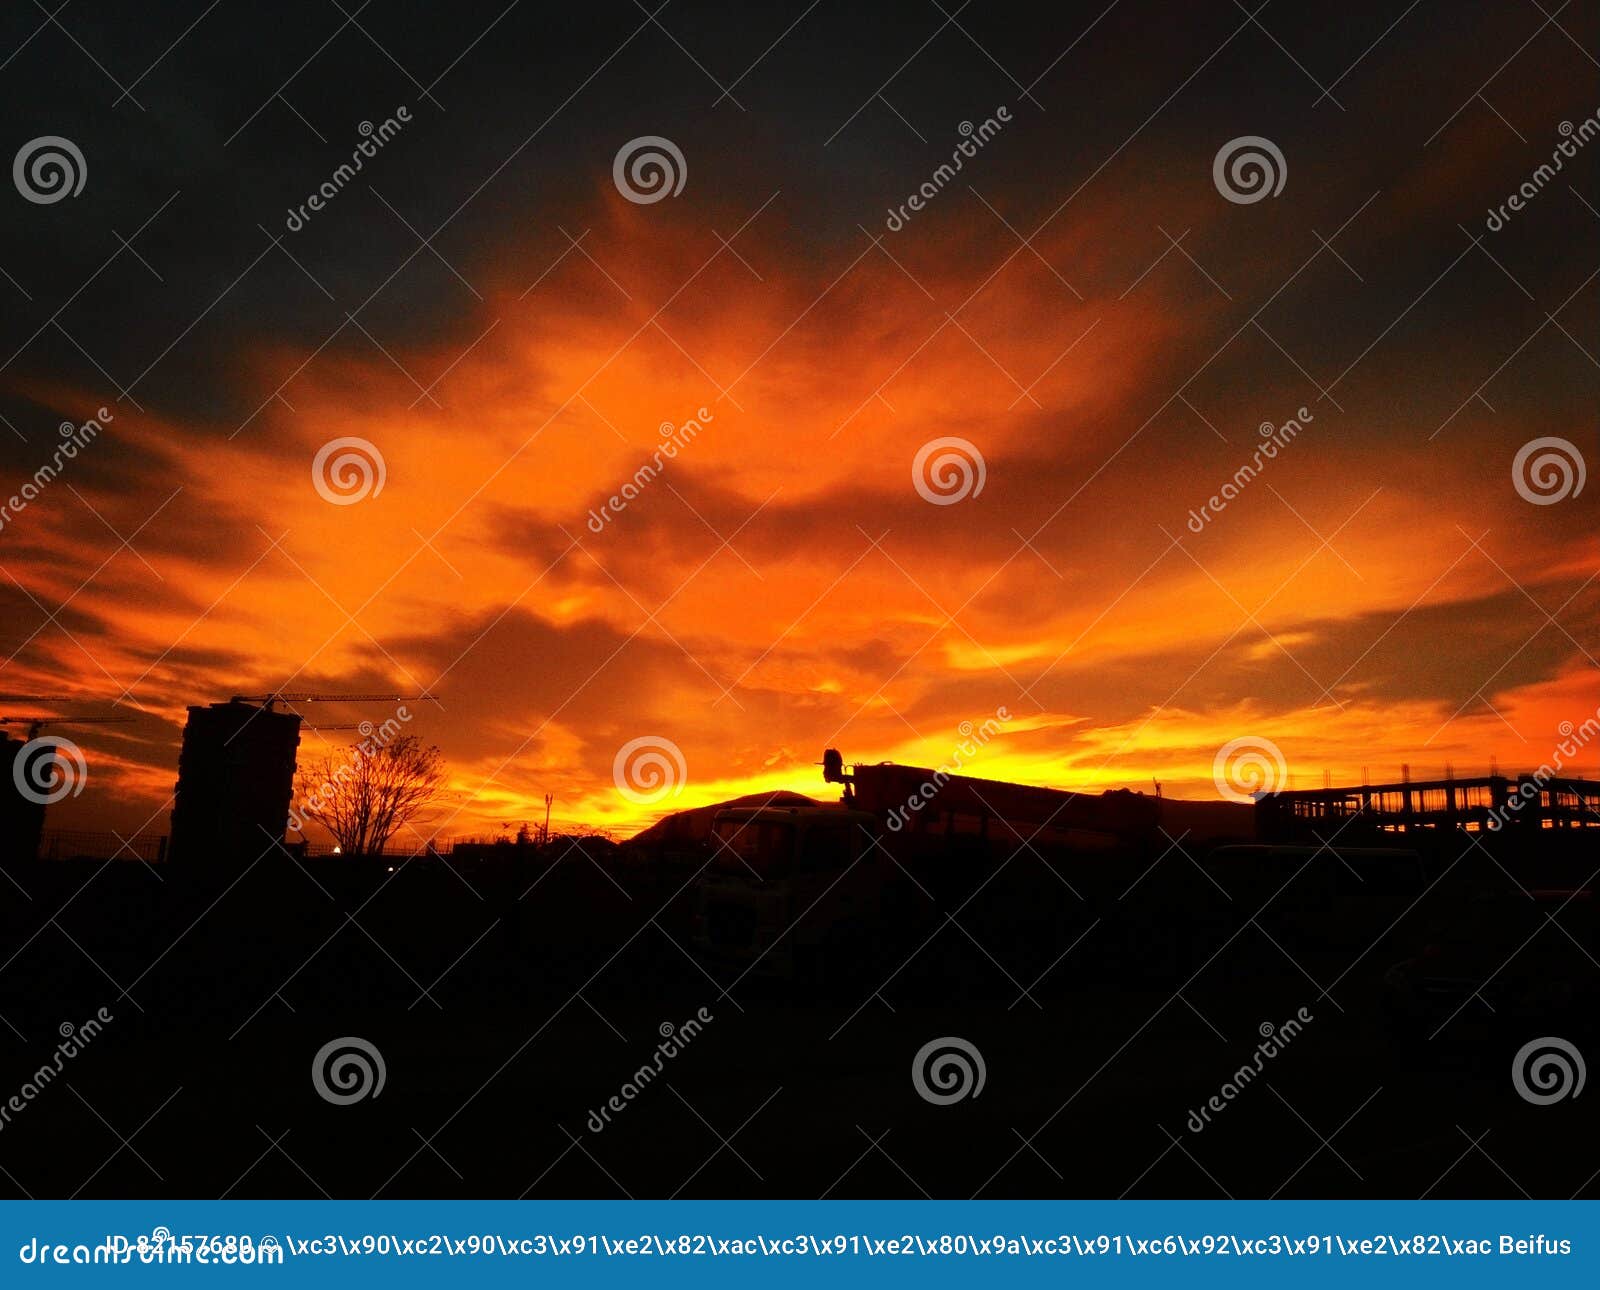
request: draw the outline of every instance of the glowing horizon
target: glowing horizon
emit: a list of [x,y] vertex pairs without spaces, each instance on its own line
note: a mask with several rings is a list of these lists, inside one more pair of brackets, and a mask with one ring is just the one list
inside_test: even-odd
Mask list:
[[[916,146],[888,113],[869,113],[826,148],[805,122],[764,153],[735,125],[661,127],[688,160],[682,193],[643,204],[618,191],[612,158],[642,127],[596,126],[559,145],[568,168],[520,178],[471,155],[426,228],[449,227],[432,256],[391,215],[427,205],[454,148],[418,108],[349,187],[257,256],[234,249],[204,282],[225,320],[186,333],[187,314],[153,324],[122,398],[81,361],[17,361],[0,378],[22,432],[4,459],[14,489],[47,458],[56,425],[111,413],[101,433],[0,530],[0,690],[82,696],[81,713],[126,710],[131,724],[71,730],[91,766],[86,791],[51,808],[49,827],[164,830],[185,706],[273,688],[438,693],[406,728],[446,753],[452,793],[430,828],[460,836],[552,819],[630,832],[669,811],[774,788],[832,797],[815,764],[829,745],[853,761],[943,765],[969,725],[1012,714],[967,768],[987,779],[1213,798],[1216,751],[1241,736],[1272,741],[1299,787],[1443,773],[1536,766],[1596,709],[1596,488],[1534,504],[1515,485],[1519,449],[1546,436],[1592,446],[1594,274],[1539,255],[1540,232],[1591,218],[1558,184],[1495,235],[1482,224],[1576,109],[1555,79],[1525,87],[1522,145],[1486,112],[1471,111],[1419,148],[1454,104],[1424,87],[1392,126],[1407,141],[1377,174],[1350,159],[1372,145],[1366,116],[1276,130],[1288,173],[1280,195],[1245,203],[1220,192],[1212,161],[1246,124],[1211,91],[1117,149],[1139,120],[1081,110],[1070,124],[984,85],[963,119],[1008,115],[950,182],[928,179],[965,137],[952,119]],[[645,736],[680,748],[688,777],[674,797],[643,805],[618,792],[611,766],[620,747]],[[383,471],[353,503],[313,463],[336,440],[374,444]],[[954,501],[914,463],[935,440],[971,444],[983,470]],[[356,292],[330,270],[325,248],[396,235],[393,261]],[[181,259],[182,202],[152,224],[153,260]],[[347,149],[337,140],[308,160],[292,209]],[[309,720],[382,722],[389,708],[329,706]],[[1576,766],[1600,775],[1600,750],[1584,748]],[[1372,57],[1404,59],[1403,38]]]

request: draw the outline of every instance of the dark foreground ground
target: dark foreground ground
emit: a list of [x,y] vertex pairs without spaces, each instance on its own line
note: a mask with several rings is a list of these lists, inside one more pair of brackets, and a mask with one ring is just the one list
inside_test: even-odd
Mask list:
[[[125,863],[12,870],[0,952],[0,1192],[38,1197],[873,1196],[1595,1197],[1600,1194],[1600,1094],[1530,1103],[1513,1080],[1513,1057],[1530,1040],[1554,1036],[1596,1057],[1594,914],[1581,875],[1554,880],[1472,846],[1432,859],[1424,886],[1381,908],[1326,909],[1288,885],[1268,904],[1231,900],[1200,935],[1180,907],[1129,931],[1065,915],[1043,946],[1008,937],[1005,912],[972,904],[919,947],[857,960],[824,987],[803,987],[695,957],[685,898],[668,901],[675,881],[619,881],[583,858],[466,875],[435,867],[261,865],[235,884]],[[982,1091],[942,1106],[924,1099],[912,1079],[918,1050],[945,1036],[966,1040],[983,1060]],[[312,1067],[323,1045],[348,1036],[366,1040],[383,1058],[382,1091],[341,1106],[319,1094]],[[1391,968],[1420,962],[1406,981],[1444,980],[1431,997],[1398,990]],[[1573,848],[1545,866],[1577,874],[1586,857]],[[678,1028],[678,1051],[658,1059],[666,1025]]]

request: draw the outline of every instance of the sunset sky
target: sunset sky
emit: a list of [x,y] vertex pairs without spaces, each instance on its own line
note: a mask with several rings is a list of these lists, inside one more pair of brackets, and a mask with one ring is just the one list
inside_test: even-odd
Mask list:
[[[1600,481],[1549,505],[1520,495],[1513,460],[1532,439],[1565,438],[1599,471],[1600,138],[1582,145],[1519,211],[1488,220],[1600,105],[1600,24],[1587,8],[1519,3],[1324,6],[1122,3],[1032,8],[811,5],[603,4],[572,12],[465,2],[425,24],[383,0],[349,23],[336,5],[292,5],[294,23],[195,5],[154,18],[85,2],[62,15],[78,45],[27,5],[0,15],[10,150],[45,134],[73,139],[88,165],[79,196],[37,205],[7,188],[0,231],[0,495],[16,491],[56,451],[59,424],[112,413],[104,433],[0,529],[0,691],[81,697],[75,712],[132,716],[129,724],[72,730],[91,767],[84,793],[51,809],[50,826],[164,832],[185,706],[263,690],[436,692],[407,728],[445,751],[452,790],[433,827],[464,836],[544,815],[629,832],[664,811],[776,786],[823,796],[821,753],[935,766],[1002,707],[1010,717],[968,768],[989,779],[1213,797],[1212,758],[1230,739],[1271,739],[1298,786],[1435,773],[1536,766],[1600,704]],[[670,139],[685,159],[682,192],[647,204],[625,199],[612,175],[617,151],[642,135]],[[612,782],[618,748],[646,736],[681,748],[688,775],[676,797],[639,805]],[[1240,203],[1219,192],[1212,160],[1239,136],[1268,138],[1285,159],[1282,192]],[[970,441],[984,460],[981,492],[933,505],[913,483],[917,450],[944,436]],[[378,446],[382,492],[339,506],[313,485],[317,450],[346,435]],[[598,534],[587,520],[700,408],[703,428]],[[402,105],[410,119],[296,232],[285,222]],[[1305,408],[1301,431],[1217,514],[1189,523],[1264,439]],[[1008,118],[947,183],[933,174],[1000,107]],[[393,705],[305,707],[313,721],[383,720]],[[889,221],[928,182],[937,195]]]

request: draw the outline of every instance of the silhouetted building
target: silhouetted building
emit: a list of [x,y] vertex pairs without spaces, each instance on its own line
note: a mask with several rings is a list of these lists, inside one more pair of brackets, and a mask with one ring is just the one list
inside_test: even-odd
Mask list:
[[172,821],[171,855],[175,862],[192,864],[249,863],[284,837],[292,795],[301,720],[297,714],[238,702],[189,707],[182,745]]
[[1498,774],[1481,777],[1392,783],[1261,794],[1256,803],[1257,833],[1263,841],[1298,841],[1339,832],[1351,841],[1360,833],[1408,834],[1460,829],[1473,832],[1562,830],[1600,828],[1600,782],[1568,777]]
[[[964,836],[1007,844],[1022,839],[1097,850],[1117,843],[1152,838],[1165,815],[1185,804],[1125,790],[1090,793],[980,779],[947,771],[887,763],[855,765],[848,773],[837,749],[824,752],[824,780],[845,785],[843,805],[875,815],[889,831],[920,837],[929,835]],[[1236,834],[1247,834],[1250,825],[1248,809],[1235,816]]]
[[27,743],[0,734],[0,775],[4,776],[0,788],[0,864],[30,863],[37,857],[45,815],[45,806],[23,796],[18,786],[21,775],[18,760]]

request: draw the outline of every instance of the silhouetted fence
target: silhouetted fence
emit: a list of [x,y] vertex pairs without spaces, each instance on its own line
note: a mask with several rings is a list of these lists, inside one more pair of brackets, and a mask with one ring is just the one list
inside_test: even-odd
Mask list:
[[[616,848],[607,838],[555,836],[546,842],[496,836],[469,835],[421,840],[391,841],[379,852],[367,852],[363,858],[384,858],[397,860],[456,858],[477,860],[495,858],[515,859],[580,854],[607,854]],[[166,835],[136,834],[125,837],[113,831],[46,830],[37,857],[44,861],[125,859],[164,864],[168,860],[169,841]],[[337,860],[345,854],[332,842],[286,843],[289,853],[307,860]]]
[[167,839],[166,835],[140,834],[124,837],[114,832],[47,830],[43,835],[38,857],[43,860],[106,859],[124,859],[163,863],[167,857]]
[[[456,840],[451,838],[438,838],[419,842],[415,840],[403,842],[392,840],[380,851],[362,853],[367,858],[383,857],[401,859],[415,859],[450,856],[454,849]],[[291,847],[297,853],[308,859],[338,858],[344,854],[335,844],[306,842],[302,847]]]

